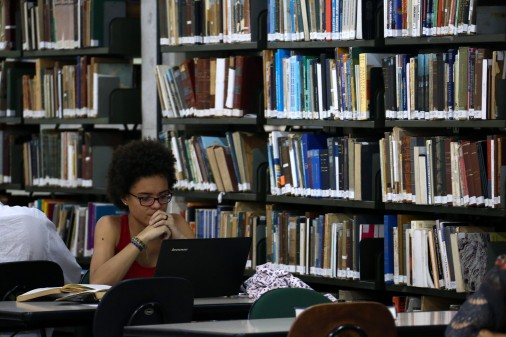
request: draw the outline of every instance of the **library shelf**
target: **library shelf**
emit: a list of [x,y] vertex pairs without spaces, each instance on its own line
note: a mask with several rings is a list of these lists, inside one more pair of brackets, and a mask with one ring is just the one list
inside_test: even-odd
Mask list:
[[385,127],[392,127],[421,128],[489,128],[506,128],[506,120],[480,120],[475,119],[471,120],[385,120]]
[[169,125],[256,125],[259,123],[259,119],[256,117],[240,117],[236,118],[222,117],[208,117],[174,118],[168,118],[164,117],[166,118],[162,118],[162,124]]
[[262,50],[264,47],[261,41],[257,41],[255,42],[249,42],[227,43],[203,44],[193,44],[173,46],[167,46],[165,45],[160,47],[160,52],[165,53],[173,53],[196,52],[210,52],[233,51],[253,51]]
[[177,190],[173,191],[173,196],[181,197],[185,199],[193,199],[212,200],[217,201],[221,193],[221,200],[226,201],[250,201],[254,202],[263,200],[263,196],[259,194],[255,193],[229,192],[222,192],[192,191],[188,191]]
[[385,290],[389,292],[396,292],[401,293],[405,295],[413,295],[432,296],[440,298],[446,298],[453,299],[461,301],[465,300],[468,294],[468,293],[457,292],[453,290],[434,289],[428,288],[415,287],[403,285],[389,285],[385,285]]
[[506,209],[500,208],[478,207],[462,207],[452,206],[430,205],[420,205],[405,203],[385,203],[384,206],[385,211],[391,211],[410,212],[421,213],[444,214],[449,214],[473,216],[496,217],[506,217]]
[[283,49],[287,48],[292,49],[320,49],[342,47],[383,47],[383,40],[379,39],[372,39],[370,40],[344,40],[322,41],[271,41],[267,42],[267,49]]
[[282,119],[270,118],[265,121],[265,125],[286,126],[293,126],[316,127],[338,127],[347,128],[345,127],[354,128],[383,128],[383,121],[377,120],[365,120],[361,121],[351,120],[319,120],[297,119]]
[[327,206],[347,208],[368,209],[382,209],[382,203],[375,201],[368,201],[350,200],[340,199],[318,198],[311,198],[291,196],[286,196],[266,195],[266,202],[278,203],[285,204],[299,204],[315,206]]
[[19,124],[22,122],[22,118],[20,117],[0,117],[0,124]]
[[405,37],[387,38],[383,41],[385,46],[404,46],[437,45],[460,44],[458,45],[473,44],[488,44],[497,42],[498,43],[506,43],[506,33],[501,33],[499,34],[473,35],[461,35],[441,36],[419,37]]
[[24,186],[24,190],[28,192],[43,192],[61,194],[72,194],[99,195],[106,195],[106,191],[105,188],[93,188],[79,187],[71,188],[56,186]]

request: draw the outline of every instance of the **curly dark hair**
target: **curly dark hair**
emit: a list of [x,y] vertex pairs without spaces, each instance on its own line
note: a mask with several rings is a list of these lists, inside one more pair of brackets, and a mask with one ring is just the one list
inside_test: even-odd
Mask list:
[[131,187],[141,178],[156,176],[162,176],[166,178],[170,189],[176,181],[175,168],[175,158],[171,150],[155,139],[146,138],[141,140],[134,140],[115,149],[108,171],[107,182],[107,193],[111,202],[121,209],[128,210],[128,206],[124,205],[121,199],[129,193]]

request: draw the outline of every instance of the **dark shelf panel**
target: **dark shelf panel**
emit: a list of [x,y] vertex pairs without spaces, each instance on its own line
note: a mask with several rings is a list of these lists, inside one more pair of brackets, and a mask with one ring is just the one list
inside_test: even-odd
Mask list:
[[216,117],[214,118],[162,118],[162,124],[169,125],[221,125],[225,124],[230,125],[256,125],[259,120],[256,118],[226,118]]
[[366,121],[355,121],[333,120],[318,120],[296,119],[279,119],[271,118],[266,120],[265,125],[275,125],[280,126],[284,125],[289,126],[298,126],[321,127],[339,127],[362,128],[383,128],[383,123],[379,121],[368,120]]
[[470,215],[478,216],[495,217],[502,217],[506,216],[506,209],[490,208],[457,207],[449,206],[421,205],[419,205],[404,203],[385,203],[383,208],[387,211],[417,212],[422,213],[438,213],[447,214]]
[[0,50],[0,58],[17,58],[21,57],[22,54],[20,50]]
[[23,51],[23,57],[33,58],[50,57],[60,57],[60,58],[68,56],[81,56],[86,55],[90,56],[101,55],[111,55],[111,50],[107,47],[96,47],[92,48],[67,49],[53,49],[43,50]]
[[[384,289],[383,284],[379,284],[372,281],[362,281],[358,280],[342,279],[310,275],[305,275],[296,273],[292,273],[306,283],[309,283],[323,285],[328,285],[341,287],[348,288],[363,289],[368,290],[380,290]],[[245,276],[248,277],[255,275],[255,270],[250,268],[245,270]]]
[[[211,200],[216,201],[220,192],[193,191],[186,191],[176,190],[173,192],[174,196],[181,197],[189,199],[198,199]],[[222,196],[222,200],[227,201],[259,201],[261,200],[259,195],[254,193],[243,193],[240,192],[236,193],[226,193]]]
[[205,44],[184,45],[174,46],[160,46],[160,50],[162,53],[191,52],[229,51],[254,50],[258,50],[262,49],[261,43],[257,42],[243,42],[241,43],[227,43]]
[[465,300],[468,294],[466,293],[457,293],[456,291],[448,290],[444,290],[424,288],[414,287],[399,285],[385,285],[385,290],[391,292],[398,292],[402,293],[422,295],[429,296],[434,296],[444,298],[448,298],[460,300]]
[[320,49],[324,48],[347,47],[379,47],[383,46],[382,40],[338,40],[334,41],[302,41],[286,42],[278,41],[267,42],[267,49]]
[[325,277],[309,275],[294,274],[303,281],[307,283],[312,283],[322,285],[329,285],[349,288],[371,290],[378,290],[383,289],[383,284],[378,284],[373,281],[364,281],[358,280],[344,279]]
[[384,42],[385,46],[427,45],[430,44],[437,45],[460,44],[476,44],[499,43],[506,43],[506,32],[501,34],[479,35],[466,35],[446,36],[424,37],[417,37],[395,38],[386,38]]
[[20,124],[22,120],[22,118],[20,117],[0,117],[0,123],[11,124]]
[[80,124],[84,125],[95,124],[110,124],[109,118],[105,117],[99,117],[97,118],[28,118],[24,119],[24,124],[41,124],[39,125],[48,124]]
[[28,192],[46,192],[50,193],[71,194],[102,195],[106,194],[105,189],[91,188],[67,188],[55,186],[25,186],[24,190]]
[[382,208],[382,206],[374,201],[362,201],[346,200],[338,199],[316,198],[311,198],[288,196],[280,196],[266,195],[266,202],[280,203],[299,204],[308,205],[327,206],[349,208],[375,209]]
[[385,127],[394,127],[425,128],[506,128],[506,120],[464,120],[460,121],[456,120],[432,120],[428,121],[416,120],[385,120]]
[[11,183],[8,183],[4,184],[0,184],[0,190],[5,190],[9,189],[14,190],[19,190],[23,189],[22,184]]

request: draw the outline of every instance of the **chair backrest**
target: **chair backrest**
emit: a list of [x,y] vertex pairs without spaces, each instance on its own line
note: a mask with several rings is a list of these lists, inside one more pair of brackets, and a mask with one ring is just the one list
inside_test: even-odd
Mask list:
[[193,314],[193,290],[189,281],[183,278],[169,277],[158,277],[156,278],[140,278],[124,280],[110,288],[99,303],[94,317],[93,332],[94,337],[123,337],[123,327],[131,325],[137,325],[190,322]]
[[261,295],[251,306],[248,317],[250,319],[272,318],[295,317],[296,315],[296,309],[300,308],[304,309],[315,304],[328,303],[332,301],[315,290],[303,288],[278,288],[269,291]]
[[0,263],[0,300],[15,300],[17,295],[36,288],[49,287],[58,287],[64,285],[64,278],[62,269],[56,262],[43,260],[36,260],[32,261],[20,261]]
[[288,333],[288,337],[329,337],[348,336],[371,337],[397,337],[397,332],[394,318],[386,306],[378,302],[362,301],[358,302],[321,304],[310,307],[299,314],[293,323]]

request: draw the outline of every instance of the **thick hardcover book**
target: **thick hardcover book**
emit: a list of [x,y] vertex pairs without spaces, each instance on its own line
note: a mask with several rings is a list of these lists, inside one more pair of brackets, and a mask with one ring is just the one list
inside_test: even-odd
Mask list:
[[262,58],[254,56],[237,55],[235,58],[235,73],[233,101],[233,108],[241,110],[245,113],[252,113],[258,111],[254,109],[259,105],[261,89],[257,84],[262,82]]
[[385,284],[394,284],[394,255],[393,228],[397,226],[397,215],[384,215],[384,280]]
[[179,65],[179,69],[181,82],[182,90],[183,97],[186,103],[187,108],[196,108],[195,87],[195,77],[193,60],[189,59],[185,59],[182,64]]
[[[199,57],[193,59],[195,68],[195,88],[196,108],[202,110],[211,108],[211,102],[210,90],[211,86],[210,77],[210,59],[208,58]],[[212,104],[215,104],[213,99]]]
[[226,192],[238,192],[238,181],[233,168],[232,157],[230,153],[230,148],[226,147],[219,146],[215,148],[215,153],[219,168],[220,172]]
[[213,180],[217,187],[218,191],[225,192],[225,188],[223,182],[219,168],[217,158],[216,160],[215,150],[214,150],[217,145],[213,145],[213,146],[208,147],[205,149],[210,168],[212,174]]

